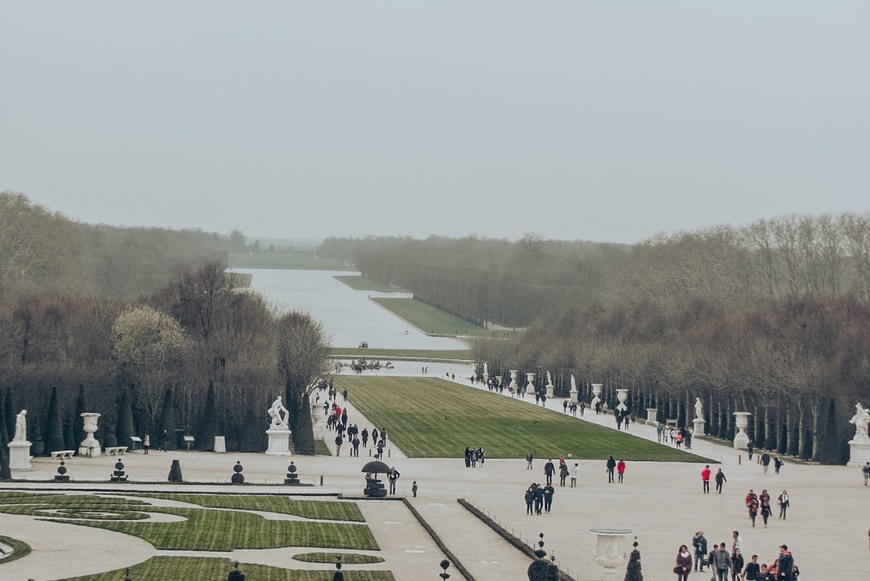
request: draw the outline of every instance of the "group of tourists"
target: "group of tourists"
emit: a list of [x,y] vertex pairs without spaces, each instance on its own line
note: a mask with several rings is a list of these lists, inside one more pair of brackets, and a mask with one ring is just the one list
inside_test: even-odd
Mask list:
[[[347,409],[340,406],[337,401],[332,401],[331,405],[328,401],[324,403],[324,410],[328,415],[326,425],[327,429],[333,430],[337,433],[334,441],[336,448],[336,456],[340,456],[341,448],[346,439],[350,444],[350,457],[359,457],[359,447],[367,448],[370,437],[375,449],[374,457],[378,460],[382,459],[387,440],[387,432],[386,428],[379,430],[373,427],[370,433],[365,427],[360,431],[357,424],[349,424]],[[329,399],[337,399],[337,393],[330,388]],[[347,399],[347,389],[342,393],[346,402]]]
[[474,448],[466,447],[464,455],[465,457],[465,467],[476,467],[479,463],[482,468],[485,460],[485,450],[481,447]]
[[555,490],[551,483],[543,484],[532,482],[526,490],[524,497],[526,505],[526,510],[528,515],[541,515],[544,513],[550,513]]
[[[768,520],[772,513],[771,502],[771,498],[767,489],[763,489],[760,495],[755,493],[751,488],[745,498],[745,504],[748,510],[750,519],[754,528],[758,514],[760,513],[763,521],[765,529],[768,524]],[[779,519],[787,520],[787,512],[790,505],[790,498],[787,490],[783,490],[776,500],[779,508]]]
[[791,553],[786,545],[779,546],[779,555],[770,563],[759,563],[759,556],[753,553],[747,562],[744,555],[743,540],[738,531],[733,531],[731,549],[730,553],[725,542],[721,542],[718,546],[714,543],[708,551],[708,543],[703,531],[697,531],[691,541],[692,551],[685,545],[681,545],[678,550],[673,571],[677,576],[678,581],[687,581],[691,572],[704,572],[706,566],[712,573],[714,581],[798,581],[800,572]]
[[[710,490],[709,484],[712,473],[709,465],[705,465],[701,472],[702,484],[702,490],[704,494],[709,494]],[[718,468],[714,478],[716,485],[716,490],[717,494],[722,494],[724,482],[727,482],[727,478],[721,468]]]
[[692,431],[684,427],[678,428],[665,426],[658,424],[656,428],[658,442],[673,445],[677,448],[681,448],[685,447],[686,450],[690,450],[692,441]]
[[608,478],[608,483],[612,483],[616,482],[618,477],[618,483],[623,483],[624,475],[626,468],[626,464],[622,458],[617,462],[611,454],[606,463],[606,471]]
[[[564,413],[570,413],[573,417],[577,417],[578,403],[574,401],[570,401],[566,398],[563,402],[563,409]],[[586,405],[582,400],[579,404],[580,414],[581,418],[584,414]]]

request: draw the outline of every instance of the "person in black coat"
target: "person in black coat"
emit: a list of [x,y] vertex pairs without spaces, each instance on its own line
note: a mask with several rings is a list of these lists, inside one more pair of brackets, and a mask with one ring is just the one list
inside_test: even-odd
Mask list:
[[612,484],[615,480],[614,473],[616,466],[616,462],[612,454],[606,462],[606,469],[608,477],[608,482]]
[[550,512],[553,498],[555,490],[552,484],[548,484],[544,487],[543,492],[544,510],[547,514]]

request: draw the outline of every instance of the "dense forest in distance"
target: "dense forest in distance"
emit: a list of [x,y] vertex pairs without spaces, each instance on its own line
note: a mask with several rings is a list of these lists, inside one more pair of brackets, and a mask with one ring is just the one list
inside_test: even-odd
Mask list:
[[361,272],[383,284],[394,284],[414,292],[416,297],[473,322],[529,327],[524,333],[474,342],[473,349],[478,363],[487,362],[492,375],[507,377],[510,369],[520,370],[520,384],[529,371],[541,378],[550,370],[558,393],[567,395],[573,374],[588,402],[592,383],[603,383],[609,406],[616,406],[616,388],[630,388],[632,412],[645,418],[647,408],[657,408],[658,420],[691,427],[694,397],[703,399],[708,435],[733,439],[735,410],[752,412],[749,435],[757,444],[782,454],[826,462],[846,462],[855,401],[870,403],[870,215],[841,214],[763,219],[744,227],[723,226],[658,236],[633,246],[552,241],[530,234],[519,240],[370,238],[327,239],[317,253],[355,259]]

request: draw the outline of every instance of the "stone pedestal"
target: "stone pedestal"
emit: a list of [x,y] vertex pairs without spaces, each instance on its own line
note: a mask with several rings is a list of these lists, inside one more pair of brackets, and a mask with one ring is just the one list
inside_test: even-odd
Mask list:
[[546,390],[546,394],[547,398],[553,398],[554,396],[554,391],[555,387],[551,382],[547,382],[549,383],[545,386]]
[[278,429],[270,429],[266,431],[269,441],[268,448],[265,453],[268,455],[285,456],[290,456],[291,454],[289,448],[290,430]]
[[646,408],[647,416],[647,424],[657,424],[657,408]]
[[629,529],[592,529],[591,532],[597,535],[597,544],[593,555],[597,563],[604,568],[603,577],[604,581],[616,581],[617,575],[621,577],[624,573],[624,565],[627,559],[624,544],[625,539],[634,533]]
[[746,429],[748,426],[748,419],[751,413],[747,412],[734,412],[735,419],[736,431],[733,443],[734,449],[746,449],[750,441],[748,436],[746,433]]
[[870,441],[860,441],[852,440],[848,442],[850,447],[850,458],[846,466],[863,466],[868,462],[870,462]]
[[484,372],[482,377],[485,385],[489,385],[488,384],[490,377],[489,373],[488,372]]
[[573,403],[579,403],[578,400],[578,390],[575,385],[571,387],[570,394],[570,401]]
[[30,455],[31,441],[14,440],[8,444],[10,455],[10,468],[18,470],[31,470],[32,468],[30,462],[31,457]]
[[79,455],[89,457],[99,457],[101,454],[101,445],[99,441],[95,439],[94,434],[98,429],[98,418],[102,415],[99,413],[82,413],[81,416],[83,419],[83,428],[86,434],[86,438],[81,442],[79,450]]
[[214,447],[214,453],[226,453],[226,449],[225,436],[215,436]]
[[[693,438],[705,438],[705,427],[706,421],[702,418],[695,418],[693,421],[694,426],[693,433]],[[748,443],[748,437],[747,439],[747,445]]]

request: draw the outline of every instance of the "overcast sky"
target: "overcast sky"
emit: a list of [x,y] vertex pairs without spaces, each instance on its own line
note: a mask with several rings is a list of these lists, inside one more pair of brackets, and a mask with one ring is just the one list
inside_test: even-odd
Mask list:
[[659,232],[697,229],[721,223],[744,225],[764,216],[870,211],[870,1],[813,1],[513,2],[507,1],[281,2],[24,2],[5,0],[0,5],[0,189],[23,193],[36,202],[83,222],[201,229],[226,233],[237,227],[249,236],[298,238],[376,234],[517,237],[532,231],[548,238],[635,242]]

